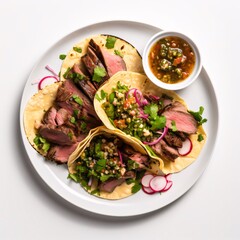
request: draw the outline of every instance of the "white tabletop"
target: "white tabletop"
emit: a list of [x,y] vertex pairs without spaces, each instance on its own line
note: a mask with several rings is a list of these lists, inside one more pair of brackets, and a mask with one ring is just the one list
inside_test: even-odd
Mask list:
[[[6,1],[0,0],[0,62],[2,77],[0,84],[1,134],[0,134],[2,170],[0,176],[0,239],[6,240],[55,239],[128,239],[132,237],[139,239],[240,239],[239,221],[240,207],[239,181],[240,158],[238,153],[240,128],[240,112],[238,102],[240,39],[240,6],[237,1],[231,0],[224,3],[214,0],[193,1],[189,0],[183,1],[176,0],[168,1],[107,1],[62,1],[49,1],[12,0]],[[220,125],[217,142],[210,163],[204,173],[195,185],[184,195],[179,199],[166,207],[148,214],[127,218],[115,218],[99,216],[80,209],[67,202],[52,191],[41,179],[33,168],[24,149],[20,134],[19,123],[19,112],[20,102],[24,86],[33,66],[47,49],[58,40],[73,31],[90,24],[110,20],[131,20],[151,24],[163,29],[179,31],[191,36],[200,48],[204,67],[209,75],[217,95],[220,113]]]

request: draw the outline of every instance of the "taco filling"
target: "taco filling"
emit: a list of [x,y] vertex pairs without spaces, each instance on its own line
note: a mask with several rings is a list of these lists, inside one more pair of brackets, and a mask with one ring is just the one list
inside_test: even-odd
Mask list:
[[[129,193],[130,195],[141,189],[140,179],[143,175],[147,167],[149,167],[149,156],[138,151],[137,151],[131,146],[125,142],[119,137],[115,135],[101,134],[93,137],[89,144],[75,161],[74,166],[70,171],[69,177],[75,181],[80,183],[84,188],[92,194],[101,195],[107,198],[111,195],[117,187],[122,185],[126,188],[129,188],[128,184],[131,184],[131,189]],[[119,190],[120,195],[123,190]]]

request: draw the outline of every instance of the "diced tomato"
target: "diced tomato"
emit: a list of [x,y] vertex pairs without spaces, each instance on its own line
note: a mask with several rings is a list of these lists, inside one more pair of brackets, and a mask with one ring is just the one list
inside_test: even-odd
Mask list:
[[132,104],[136,103],[136,101],[134,97],[131,97],[125,100],[123,105],[124,109],[128,109],[131,105]]
[[176,66],[182,62],[182,57],[178,57],[174,59],[173,64],[175,66]]
[[126,122],[125,124],[125,119],[121,119],[119,120],[114,120],[114,125],[118,128],[123,129],[127,127]]

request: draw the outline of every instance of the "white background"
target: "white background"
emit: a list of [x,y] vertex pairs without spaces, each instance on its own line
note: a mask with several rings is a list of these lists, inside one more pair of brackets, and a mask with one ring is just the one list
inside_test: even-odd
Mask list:
[[[239,143],[240,125],[239,101],[240,51],[240,6],[237,1],[231,0],[225,2],[212,0],[195,1],[189,0],[181,1],[177,0],[167,1],[95,1],[59,1],[44,0],[37,2],[28,0],[16,1],[6,1],[0,0],[0,54],[1,78],[0,82],[1,92],[0,96],[1,124],[0,142],[1,146],[0,201],[0,240],[77,239],[157,239],[240,239],[240,223],[239,219],[240,211],[240,179],[239,175],[240,169]],[[55,194],[40,178],[32,167],[23,147],[19,127],[19,109],[22,92],[29,74],[34,65],[45,51],[59,39],[77,29],[93,23],[108,20],[133,20],[155,25],[163,29],[180,31],[193,38],[201,50],[203,64],[211,79],[217,95],[220,111],[220,125],[217,143],[212,157],[207,169],[192,189],[175,202],[164,208],[153,213],[141,216],[121,219],[98,216],[76,208]]]

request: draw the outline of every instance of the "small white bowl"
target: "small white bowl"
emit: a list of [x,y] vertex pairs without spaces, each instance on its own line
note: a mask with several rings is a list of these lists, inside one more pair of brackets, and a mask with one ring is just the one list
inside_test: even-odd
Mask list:
[[[143,61],[143,64],[144,70],[149,79],[156,85],[164,89],[171,90],[179,90],[184,88],[188,86],[194,82],[196,80],[200,73],[202,68],[201,58],[198,47],[196,45],[190,38],[183,34],[178,32],[170,31],[161,31],[156,34],[149,40],[144,49],[142,61]],[[149,58],[149,53],[153,45],[159,40],[166,37],[177,37],[182,39],[186,41],[191,47],[195,55],[195,64],[193,69],[189,76],[185,79],[180,82],[176,83],[165,83],[158,79],[153,73],[150,68],[149,63],[148,56]]]

